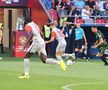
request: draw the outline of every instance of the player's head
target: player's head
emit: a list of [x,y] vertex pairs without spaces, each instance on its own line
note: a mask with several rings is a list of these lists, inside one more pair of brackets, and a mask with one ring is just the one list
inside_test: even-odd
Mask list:
[[96,26],[92,26],[91,28],[92,32],[97,32],[97,27]]
[[50,25],[51,21],[52,20],[48,19],[46,24],[49,25]]
[[50,24],[51,29],[55,28],[56,27],[54,22]]
[[25,20],[25,24],[27,24],[33,21],[32,20],[30,17],[26,17]]
[[80,28],[80,24],[78,22],[76,25],[76,28]]

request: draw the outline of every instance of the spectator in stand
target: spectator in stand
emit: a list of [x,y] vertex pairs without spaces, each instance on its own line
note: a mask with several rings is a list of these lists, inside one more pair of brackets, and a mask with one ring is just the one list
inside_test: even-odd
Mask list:
[[56,6],[64,7],[62,6],[64,6],[64,2],[63,4],[62,0],[55,0],[56,4]]
[[55,0],[51,0],[52,4],[52,8],[55,9],[56,9],[56,1]]
[[93,23],[93,19],[89,17],[92,16],[92,10],[87,4],[82,10],[82,11],[81,15],[83,20],[84,20],[84,22],[88,24]]
[[89,6],[89,7],[93,9],[95,6],[95,2],[92,0],[88,0],[85,4]]
[[103,5],[104,8],[107,12],[108,10],[108,1],[105,1]]
[[95,16],[97,17],[95,18],[101,18],[102,14],[98,6],[95,6],[93,10],[93,11],[92,15]]
[[89,0],[84,0],[85,4],[87,4],[85,3]]
[[84,1],[82,0],[74,0],[74,5],[76,6],[77,10],[81,11],[84,7],[85,5]]
[[61,6],[57,6],[57,10],[58,16],[60,19],[61,15],[68,15],[67,12],[67,10],[65,10],[65,6],[59,7]]
[[[74,23],[74,20],[76,16],[78,18],[80,15],[80,13],[75,6],[71,6],[71,11],[70,9],[68,20],[67,21]],[[72,17],[71,18],[71,16],[72,16]]]
[[95,3],[97,7],[98,6],[100,10],[101,11],[105,11],[103,7],[103,5],[104,1],[97,0]]
[[51,0],[44,0],[44,2],[48,10],[52,9],[52,5]]
[[71,0],[66,0],[65,7],[65,9],[69,12],[70,11],[72,6],[74,5]]
[[59,22],[61,28],[63,21],[67,21],[67,17],[65,17],[65,15],[62,11],[61,16]]

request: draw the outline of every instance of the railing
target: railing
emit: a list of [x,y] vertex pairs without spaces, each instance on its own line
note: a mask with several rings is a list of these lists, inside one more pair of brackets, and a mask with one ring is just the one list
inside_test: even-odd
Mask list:
[[52,22],[53,20],[53,16],[52,18],[51,13],[47,6],[45,2],[45,0],[39,0],[40,3],[48,16],[48,17]]
[[[90,16],[89,19],[82,19],[87,16],[81,16],[83,17],[79,16],[81,17],[77,16],[70,16],[66,15],[63,17],[68,17],[66,18],[71,17],[73,18],[73,22],[71,21],[67,23],[72,24],[80,23],[82,25],[88,26],[93,25],[104,26],[108,27],[108,16]],[[62,18],[62,17],[61,16],[61,18]]]

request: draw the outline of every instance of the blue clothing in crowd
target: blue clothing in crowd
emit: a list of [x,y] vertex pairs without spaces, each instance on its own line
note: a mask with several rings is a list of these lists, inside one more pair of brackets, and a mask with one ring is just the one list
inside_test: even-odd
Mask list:
[[83,39],[84,31],[82,28],[76,28],[75,31],[75,40]]
[[50,0],[45,0],[44,2],[47,8],[48,9],[52,9],[52,4]]

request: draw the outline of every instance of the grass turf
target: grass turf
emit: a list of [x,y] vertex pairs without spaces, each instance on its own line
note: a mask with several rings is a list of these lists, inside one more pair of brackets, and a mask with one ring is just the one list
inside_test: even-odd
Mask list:
[[40,60],[38,56],[35,57],[35,56],[31,58],[30,67],[30,79],[18,79],[17,77],[23,73],[23,59],[19,58],[14,58],[9,56],[11,55],[8,54],[4,54],[2,55],[3,59],[4,60],[0,60],[0,90],[108,90],[108,66],[103,66],[103,64],[102,62],[98,60],[96,61],[92,60],[88,62],[82,61],[83,60],[78,61],[71,66],[67,67],[67,71],[62,71],[57,65],[53,65],[43,64]]

